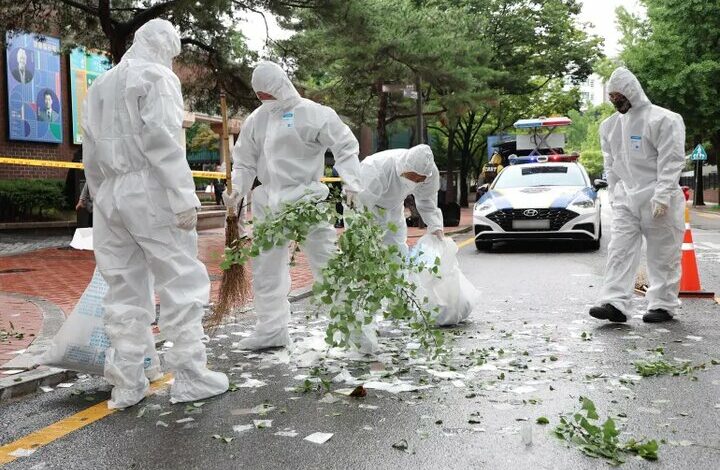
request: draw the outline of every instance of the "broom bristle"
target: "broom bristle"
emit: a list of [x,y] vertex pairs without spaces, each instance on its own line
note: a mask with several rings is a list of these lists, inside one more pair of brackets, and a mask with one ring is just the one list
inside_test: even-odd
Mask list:
[[[248,299],[250,295],[250,277],[245,265],[234,264],[227,270],[223,271],[219,293],[217,301],[214,306],[213,310],[207,321],[207,326],[210,330],[217,328],[232,311],[234,306],[244,304]],[[229,215],[226,218],[225,238],[226,240],[226,246],[230,247],[234,246],[238,243],[242,244],[249,243],[249,239],[241,239],[238,227],[238,217]]]

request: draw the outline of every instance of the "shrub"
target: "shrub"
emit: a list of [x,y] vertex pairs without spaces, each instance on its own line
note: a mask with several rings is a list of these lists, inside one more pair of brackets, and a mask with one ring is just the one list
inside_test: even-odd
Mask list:
[[7,221],[26,219],[33,215],[41,215],[50,210],[60,210],[66,208],[67,202],[63,192],[65,183],[61,180],[41,179],[15,179],[13,180],[0,180],[0,220]]

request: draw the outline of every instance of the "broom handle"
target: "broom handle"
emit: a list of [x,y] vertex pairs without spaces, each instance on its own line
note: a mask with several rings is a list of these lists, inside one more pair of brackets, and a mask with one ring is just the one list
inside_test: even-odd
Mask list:
[[231,163],[230,162],[228,144],[228,130],[227,109],[225,92],[224,91],[220,93],[220,98],[222,121],[222,139],[221,150],[224,163],[226,167],[226,185],[228,194],[232,193]]

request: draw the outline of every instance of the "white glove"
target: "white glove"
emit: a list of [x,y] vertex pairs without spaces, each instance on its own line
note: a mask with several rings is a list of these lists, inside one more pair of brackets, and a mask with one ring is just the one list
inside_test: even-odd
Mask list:
[[192,208],[185,211],[176,214],[176,223],[178,227],[184,230],[190,231],[196,228],[197,224],[197,212],[196,208]]
[[434,235],[439,239],[442,241],[443,239],[444,241],[444,233],[442,229],[438,229],[431,233]]
[[357,197],[358,193],[354,191],[346,190],[345,191],[346,205],[351,208],[355,207],[355,206],[358,201]]
[[667,212],[667,208],[668,207],[663,204],[656,202],[652,201],[652,208],[653,218],[659,218],[664,216]]
[[242,200],[241,194],[237,191],[233,191],[232,193],[228,193],[226,188],[226,190],[224,190],[222,195],[223,201],[226,207],[232,207],[237,210]]

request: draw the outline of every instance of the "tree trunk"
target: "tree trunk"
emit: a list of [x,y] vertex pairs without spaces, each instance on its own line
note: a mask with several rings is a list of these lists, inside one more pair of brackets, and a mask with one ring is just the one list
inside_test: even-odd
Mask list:
[[712,150],[708,156],[709,162],[711,165],[714,161],[717,170],[716,179],[718,186],[718,196],[717,200],[720,205],[720,129],[712,134],[711,139],[712,146]]
[[111,50],[112,59],[114,64],[118,64],[122,58],[127,49],[127,36],[114,35],[116,36],[110,38]]
[[[460,175],[460,206],[464,208],[468,206],[468,194],[469,190],[468,185],[468,175],[467,162],[462,160],[461,164]],[[464,156],[463,160],[467,160]]]
[[378,80],[376,85],[379,96],[379,102],[377,116],[377,136],[376,151],[379,152],[387,149],[389,145],[388,142],[386,126],[387,117],[388,95],[382,90],[383,84],[383,80]]
[[445,200],[446,204],[453,202],[456,202],[457,197],[457,193],[454,182],[454,143],[457,123],[451,123],[451,127],[449,128],[448,149],[447,157],[446,194]]

